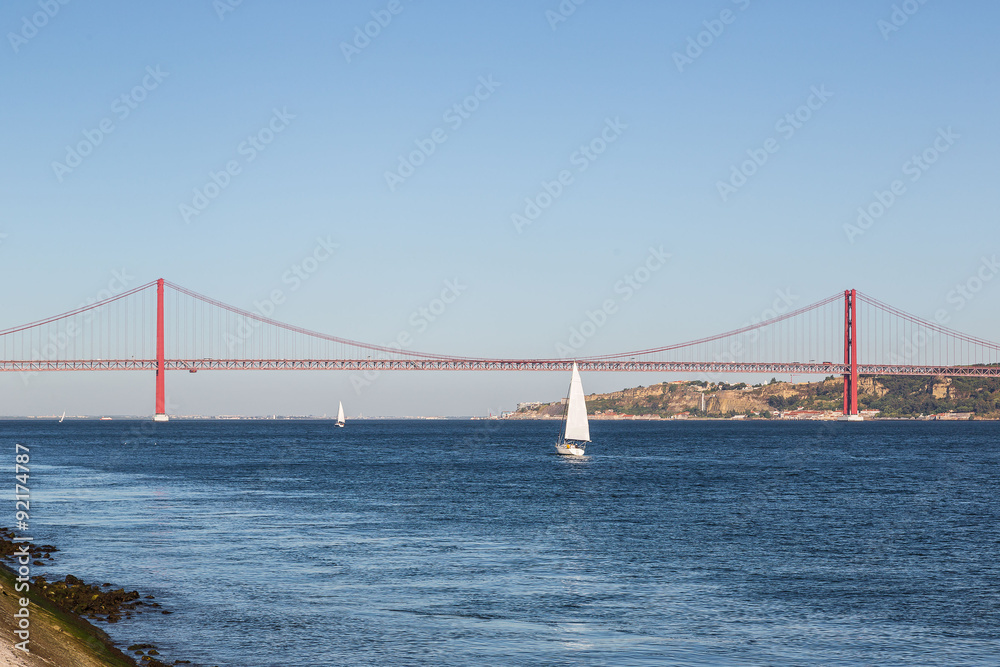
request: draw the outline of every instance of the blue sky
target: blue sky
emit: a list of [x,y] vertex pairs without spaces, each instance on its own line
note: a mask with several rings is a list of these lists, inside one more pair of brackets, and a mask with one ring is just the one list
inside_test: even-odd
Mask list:
[[[790,290],[801,306],[851,287],[928,319],[996,248],[999,48],[994,37],[1000,9],[994,2],[870,2],[810,3],[749,1],[584,3],[550,1],[279,3],[192,0],[166,4],[9,1],[0,8],[3,143],[0,269],[5,285],[1,329],[65,311],[105,289],[116,271],[131,275],[133,286],[161,277],[246,309],[277,287],[288,293],[275,318],[357,340],[384,344],[411,327],[410,316],[455,279],[467,288],[440,318],[414,337],[414,350],[500,357],[550,357],[588,311],[615,294],[614,285],[660,247],[672,257],[580,351],[595,354],[663,345],[732,329],[765,311],[779,290]],[[343,398],[349,414],[473,414],[512,408],[516,401],[558,399],[568,379],[559,374],[385,374],[358,394],[346,373],[197,374],[166,378],[175,413],[324,413]],[[5,413],[150,413],[154,380],[144,374],[49,373],[24,382],[10,373],[0,378]],[[964,332],[997,340],[1000,281],[987,285],[949,323]],[[337,244],[337,252],[293,292],[282,276],[314,251],[320,238]],[[512,219],[566,170],[573,178],[536,220],[518,230]],[[906,190],[862,235],[844,231],[896,179]],[[583,378],[589,392],[673,379],[649,375],[591,374]],[[196,216],[183,211],[230,162],[239,169]],[[385,174],[429,140],[435,150],[391,188]],[[764,150],[767,158],[740,186],[719,194],[736,167]],[[591,160],[578,151],[611,127],[614,141]],[[910,158],[935,147],[946,149],[925,169],[904,171]],[[67,169],[67,148],[100,137],[78,166]],[[246,139],[270,127],[272,142],[252,150]],[[374,38],[354,42],[367,25]],[[805,121],[778,123],[798,111]]]

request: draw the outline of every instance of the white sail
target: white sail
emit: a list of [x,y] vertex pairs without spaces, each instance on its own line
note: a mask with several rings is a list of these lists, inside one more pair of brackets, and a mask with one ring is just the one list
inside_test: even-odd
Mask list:
[[337,420],[338,423],[345,423],[345,416],[343,406],[341,401],[339,404]]
[[589,426],[584,393],[581,380],[576,362],[573,363],[572,377],[569,391],[565,427],[564,440],[590,442]]

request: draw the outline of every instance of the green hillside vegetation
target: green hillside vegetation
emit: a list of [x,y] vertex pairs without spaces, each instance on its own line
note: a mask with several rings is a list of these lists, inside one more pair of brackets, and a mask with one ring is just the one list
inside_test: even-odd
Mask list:
[[[820,382],[792,384],[772,379],[770,383],[750,386],[744,383],[731,384],[693,381],[642,386],[606,394],[587,395],[588,413],[598,417],[612,417],[618,415],[651,416],[667,418],[686,412],[691,417],[729,417],[742,414],[752,418],[770,418],[777,412],[800,409],[817,410],[841,410],[843,405],[843,379],[831,376]],[[858,403],[861,410],[879,410],[879,418],[909,418],[949,412],[973,413],[976,419],[1000,419],[1000,378],[965,378],[881,376],[860,378]],[[560,401],[539,406],[525,407],[513,414],[512,418],[556,418],[562,416],[564,407]]]
[[858,402],[861,409],[880,409],[883,416],[911,416],[952,412],[970,412],[981,418],[1000,418],[1000,378],[933,378],[902,376],[877,377],[877,383],[885,392],[859,394]]

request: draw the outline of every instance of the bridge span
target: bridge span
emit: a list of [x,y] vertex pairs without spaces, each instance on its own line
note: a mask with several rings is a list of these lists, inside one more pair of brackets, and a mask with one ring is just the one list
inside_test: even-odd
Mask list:
[[804,307],[741,328],[691,341],[620,353],[566,358],[511,359],[446,355],[403,350],[397,346],[364,343],[297,327],[221,302],[160,279],[111,297],[49,318],[0,331],[0,372],[103,371],[154,371],[156,384],[154,420],[166,422],[165,377],[167,371],[319,370],[324,371],[568,371],[575,361],[583,372],[656,372],[715,376],[734,373],[765,374],[839,375],[844,379],[844,415],[857,415],[858,376],[888,375],[982,377],[1000,377],[1000,345],[955,331],[901,311],[855,290],[848,290]]

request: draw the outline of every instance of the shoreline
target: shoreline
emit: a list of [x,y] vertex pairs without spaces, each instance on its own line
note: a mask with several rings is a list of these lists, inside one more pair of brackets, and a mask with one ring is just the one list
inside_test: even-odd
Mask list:
[[[588,421],[640,421],[681,423],[694,422],[744,422],[767,423],[801,423],[805,422],[842,421],[838,419],[790,418],[781,418],[741,417],[737,418],[729,417],[694,417],[676,418],[652,416],[634,416],[630,415],[604,416],[588,415]],[[932,419],[912,417],[876,417],[859,420],[867,423],[882,422],[963,423],[974,422],[1000,422],[1000,418],[976,417],[972,419]],[[540,416],[535,415],[522,417],[505,417],[500,421],[536,421],[545,422],[562,420],[562,416]]]
[[[505,416],[438,416],[374,417],[352,418],[350,422],[447,421],[541,421],[562,420],[562,415],[551,416],[535,414],[519,417],[515,411]],[[205,422],[257,421],[276,422],[323,422],[336,423],[336,418],[318,417],[257,417],[253,416],[241,417],[182,417],[172,417],[172,421],[194,423]],[[588,420],[593,421],[741,421],[744,417],[688,417],[678,418],[642,415],[617,414],[613,416],[592,414],[588,413]],[[954,422],[977,421],[1000,421],[1000,417],[988,417],[976,415],[972,418],[885,417],[867,417],[863,421],[945,421]],[[0,416],[0,422],[22,422],[33,423],[59,421],[57,417],[48,417]],[[745,417],[747,421],[791,422],[798,421],[824,421],[824,419],[770,417]],[[153,423],[149,417],[127,416],[114,418],[120,423],[146,422]],[[96,422],[101,420],[95,417],[67,417],[65,421],[82,422]],[[826,421],[836,421],[836,419],[826,419]]]
[[[39,593],[33,586],[26,592],[15,592],[16,574],[6,563],[0,565],[0,613],[5,618],[0,630],[0,663],[22,667],[48,667],[52,665],[72,665],[76,667],[133,667],[138,664],[115,645],[106,633],[78,615],[63,609]],[[16,636],[12,621],[20,597],[26,597],[30,602],[29,653],[15,647],[21,639]]]
[[[125,592],[122,588],[114,589],[110,583],[89,585],[69,574],[62,580],[50,581],[35,568],[30,576],[28,590],[18,589],[18,575],[9,563],[16,548],[7,529],[0,529],[0,617],[0,664],[22,667],[72,666],[77,667],[165,667],[194,664],[186,660],[162,661],[156,646],[150,643],[136,643],[122,649],[104,630],[93,623],[100,619],[113,624],[134,614],[157,611],[168,614],[151,596],[142,596],[136,591]],[[16,634],[15,614],[23,607],[21,598],[28,599],[28,653],[15,646],[24,639]],[[43,567],[57,549],[50,546],[30,545],[30,558],[34,568]]]

